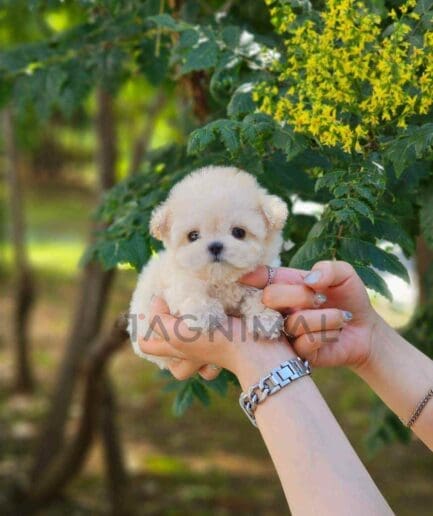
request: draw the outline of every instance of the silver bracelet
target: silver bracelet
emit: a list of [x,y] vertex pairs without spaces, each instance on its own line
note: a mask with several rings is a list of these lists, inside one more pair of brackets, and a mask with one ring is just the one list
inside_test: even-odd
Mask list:
[[308,361],[304,361],[298,357],[281,363],[278,367],[274,368],[269,374],[263,377],[255,384],[250,387],[247,393],[242,392],[239,398],[240,405],[243,410],[252,424],[257,427],[255,415],[255,411],[258,405],[265,401],[267,397],[274,394],[294,381],[298,379],[311,374],[311,369]]
[[411,428],[418,418],[427,404],[430,399],[433,398],[433,388],[431,388],[424,397],[419,403],[415,409],[412,415],[406,424],[407,428]]

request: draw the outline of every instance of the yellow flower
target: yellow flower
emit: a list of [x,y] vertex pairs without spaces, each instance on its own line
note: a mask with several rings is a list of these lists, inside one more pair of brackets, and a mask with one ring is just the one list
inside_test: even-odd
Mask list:
[[380,132],[382,121],[394,123],[399,127],[405,127],[408,117],[417,114],[426,114],[433,105],[433,30],[425,33],[422,47],[415,47],[409,39],[412,29],[403,19],[406,15],[416,19],[417,13],[410,12],[416,5],[416,0],[409,0],[400,7],[401,19],[393,8],[387,13],[394,21],[394,31],[387,35],[382,36],[381,18],[368,10],[363,2],[352,0],[329,0],[317,20],[300,20],[290,5],[276,0],[266,0],[272,12],[272,20],[278,33],[283,35],[287,59],[274,63],[271,70],[276,75],[276,83],[272,89],[259,86],[254,94],[254,98],[259,104],[261,110],[273,116],[281,122],[292,125],[296,131],[315,137],[320,144],[333,146],[339,144],[348,152],[362,152],[362,143],[368,135]]

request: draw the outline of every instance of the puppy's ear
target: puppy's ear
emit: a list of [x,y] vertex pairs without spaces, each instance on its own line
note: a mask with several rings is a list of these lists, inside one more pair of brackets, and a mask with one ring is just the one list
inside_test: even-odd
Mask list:
[[167,235],[169,228],[169,224],[170,212],[166,201],[158,206],[154,209],[151,215],[149,227],[150,233],[153,237],[159,240],[163,241]]
[[288,209],[286,203],[279,197],[275,195],[264,194],[261,203],[263,212],[268,223],[271,228],[277,230],[281,230],[284,226],[288,216]]

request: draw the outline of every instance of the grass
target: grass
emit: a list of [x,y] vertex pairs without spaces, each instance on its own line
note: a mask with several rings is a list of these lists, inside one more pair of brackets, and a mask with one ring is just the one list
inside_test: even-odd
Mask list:
[[[237,389],[232,388],[226,399],[214,396],[211,409],[196,405],[182,418],[175,418],[171,413],[172,394],[163,392],[164,381],[152,365],[137,359],[128,348],[115,358],[110,368],[118,399],[118,418],[131,481],[132,496],[138,515],[233,515],[241,513],[263,515],[288,513],[278,480],[259,434],[248,422],[237,406]],[[34,397],[25,398],[9,393],[13,372],[10,340],[11,280],[6,278],[0,305],[1,334],[0,339],[0,513],[8,514],[6,495],[11,478],[22,476],[28,467],[38,430],[48,409],[48,398],[62,354],[77,291],[78,271],[75,266],[87,239],[88,218],[94,207],[93,197],[79,189],[65,189],[58,186],[50,190],[40,188],[29,195],[27,218],[29,226],[30,255],[37,279],[38,297],[31,324],[32,356],[38,379],[38,388]],[[432,481],[433,457],[418,441],[406,446],[394,444],[370,459],[363,441],[368,429],[372,395],[368,388],[347,370],[315,371],[315,379],[352,443],[393,508],[400,515],[429,516],[433,502]],[[108,511],[104,480],[104,463],[99,441],[93,448],[82,473],[68,488],[65,497],[42,513],[47,515],[104,514]],[[117,275],[111,297],[106,322],[107,326],[119,311],[126,308],[135,280],[135,274],[129,270],[120,270]],[[71,414],[71,429],[78,416],[75,404]],[[401,319],[387,308],[396,325]]]

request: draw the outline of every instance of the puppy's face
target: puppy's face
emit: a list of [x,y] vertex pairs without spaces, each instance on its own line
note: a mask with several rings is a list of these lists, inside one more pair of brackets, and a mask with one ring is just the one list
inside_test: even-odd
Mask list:
[[275,247],[275,242],[287,217],[287,206],[277,197],[268,194],[258,186],[254,178],[248,174],[231,168],[221,167],[211,167],[192,174],[176,185],[166,202],[155,210],[151,223],[151,230],[154,235],[162,239],[168,251],[172,253],[176,261],[181,268],[204,279],[223,280],[237,278],[267,260],[271,245]]

